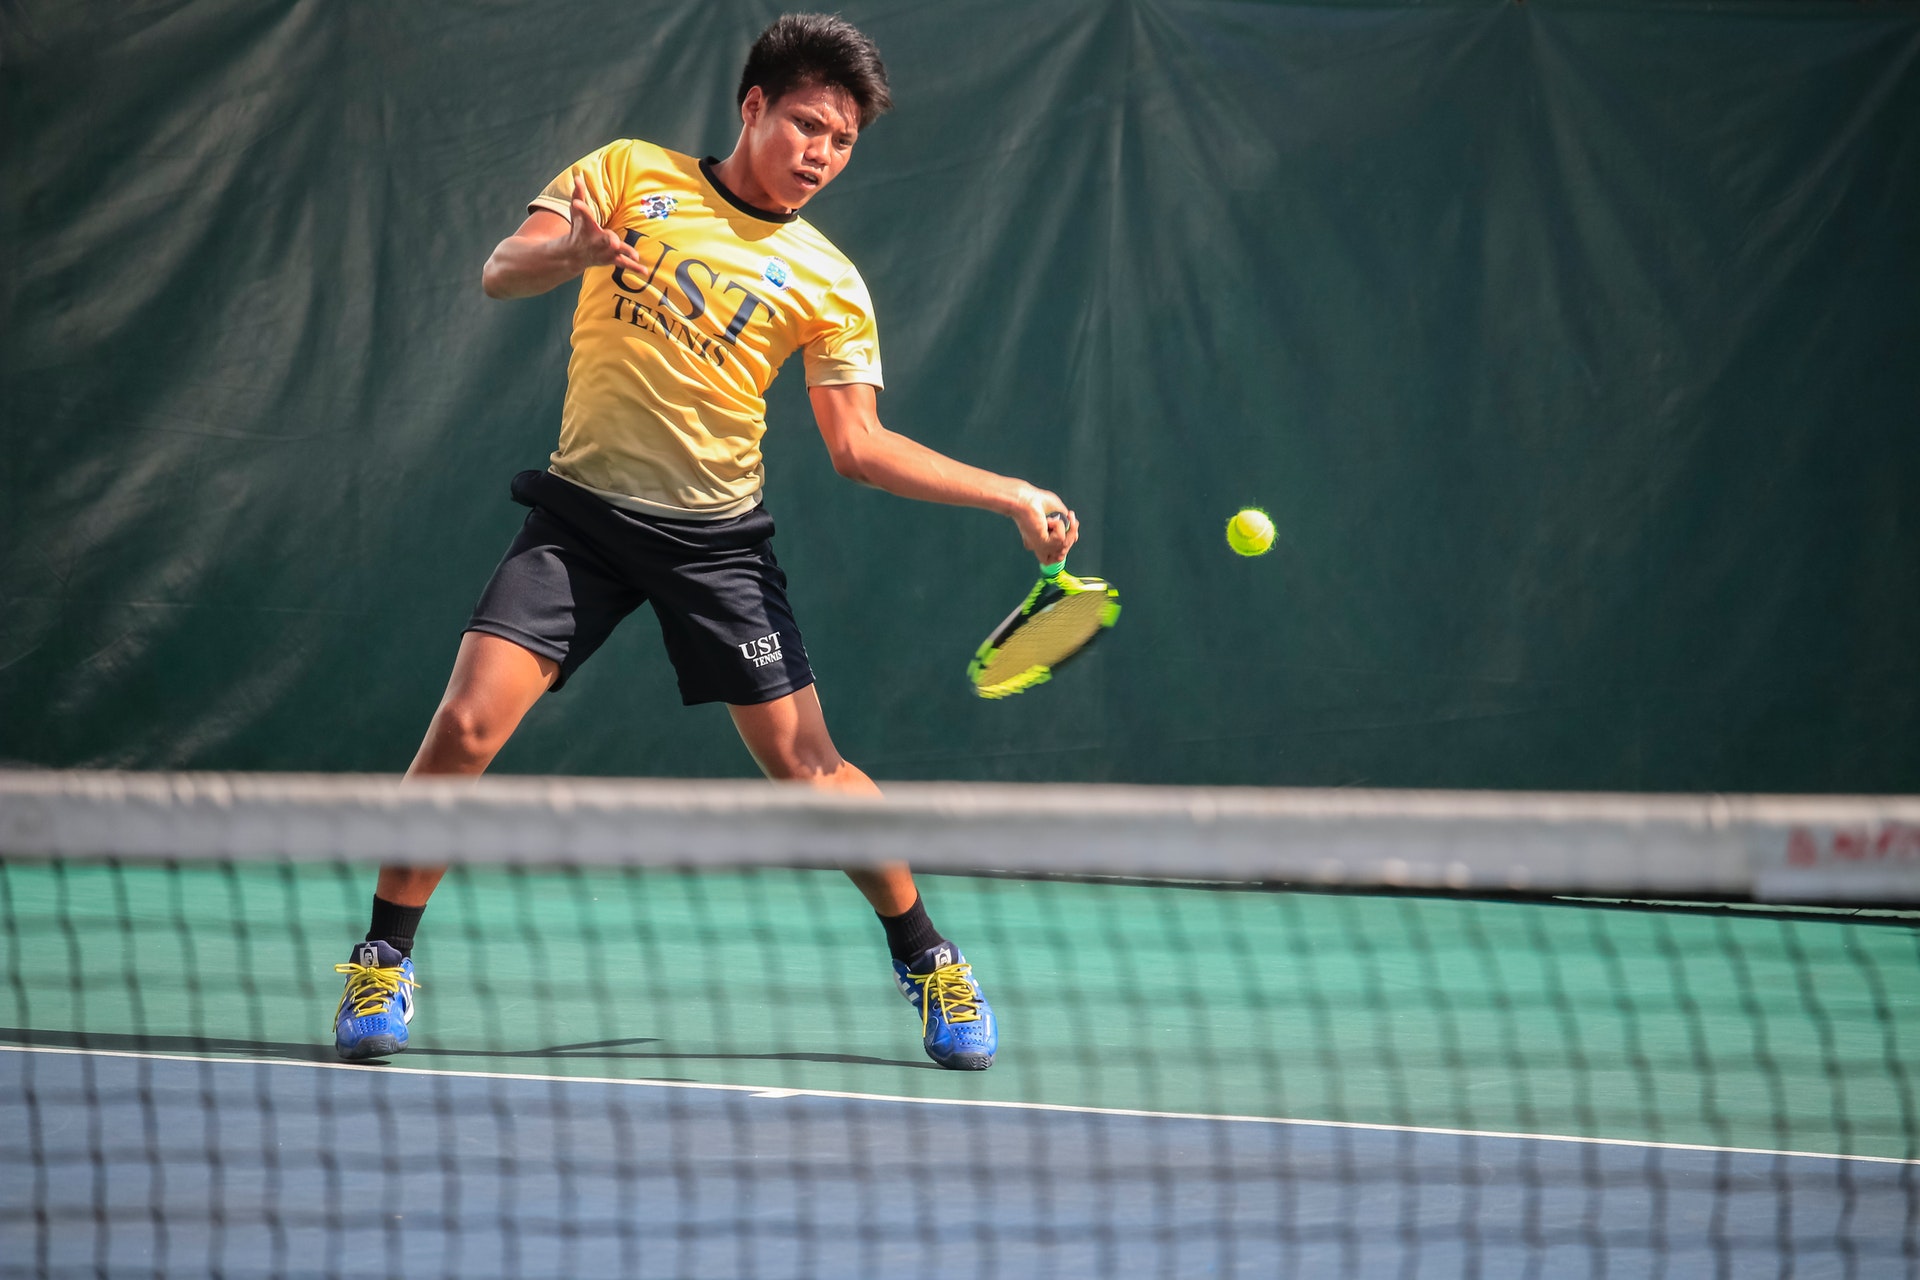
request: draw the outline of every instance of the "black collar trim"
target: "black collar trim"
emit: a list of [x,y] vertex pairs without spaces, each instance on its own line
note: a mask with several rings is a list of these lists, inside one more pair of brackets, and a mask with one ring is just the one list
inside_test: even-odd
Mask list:
[[708,157],[698,162],[701,173],[720,196],[737,210],[756,219],[777,223],[789,223],[795,220],[797,213],[775,213],[752,205],[741,199],[719,180],[713,167],[720,162],[716,157]]

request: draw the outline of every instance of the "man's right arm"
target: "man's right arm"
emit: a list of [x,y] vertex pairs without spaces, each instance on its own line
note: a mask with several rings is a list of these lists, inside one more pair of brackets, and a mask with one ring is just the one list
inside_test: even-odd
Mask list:
[[507,299],[537,296],[573,279],[592,267],[613,264],[644,271],[643,265],[634,249],[618,234],[600,225],[589,202],[584,181],[576,176],[571,203],[571,220],[544,208],[533,210],[514,234],[498,244],[482,269],[482,287],[488,297]]

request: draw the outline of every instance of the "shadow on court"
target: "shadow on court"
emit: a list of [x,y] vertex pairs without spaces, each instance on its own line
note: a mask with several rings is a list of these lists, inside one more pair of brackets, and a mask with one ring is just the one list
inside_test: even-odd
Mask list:
[[[628,1038],[535,1048],[454,1048],[421,1043],[410,1049],[406,1059],[417,1066],[443,1059],[511,1059],[532,1062],[545,1061],[670,1062],[703,1061],[830,1063],[936,1071],[941,1069],[929,1061],[900,1060],[860,1055],[813,1052],[699,1053],[635,1048],[660,1042],[653,1038]],[[332,1045],[203,1036],[93,1032],[0,1027],[0,1044],[36,1048],[60,1048],[103,1052],[252,1058],[304,1062],[338,1063]]]

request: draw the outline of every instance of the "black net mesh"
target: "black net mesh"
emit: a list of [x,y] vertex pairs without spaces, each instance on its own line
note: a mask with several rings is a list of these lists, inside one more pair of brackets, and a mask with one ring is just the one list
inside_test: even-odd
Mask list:
[[[46,853],[48,822],[0,789],[11,816],[0,877],[0,1272],[28,1275],[857,1276],[1908,1276],[1920,1271],[1920,920],[1897,902],[1847,908],[1302,881],[1296,873],[1228,880],[1092,871],[1100,842],[1056,846],[1057,869],[942,866],[919,881],[934,922],[964,953],[999,1019],[999,1058],[988,1072],[942,1071],[922,1052],[922,1020],[898,990],[873,913],[835,870],[643,854],[632,861],[562,849],[453,867],[417,935],[418,1008],[406,1051],[366,1065],[338,1061],[332,1027],[344,962],[366,927],[375,858],[287,855],[309,836],[199,858],[154,853],[155,813],[126,811],[134,850]],[[393,820],[400,841],[460,824],[459,799]],[[216,815],[262,841],[259,812],[215,804]],[[714,846],[747,818],[710,804]],[[866,850],[857,816],[838,815],[845,847]],[[1062,808],[1088,803],[1085,789],[1042,798]]]

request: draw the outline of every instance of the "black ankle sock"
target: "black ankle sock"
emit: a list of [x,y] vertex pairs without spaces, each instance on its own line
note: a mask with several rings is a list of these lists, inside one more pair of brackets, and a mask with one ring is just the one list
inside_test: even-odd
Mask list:
[[410,956],[418,926],[424,912],[424,906],[408,907],[389,902],[376,895],[373,900],[372,921],[365,941],[385,941],[404,956]]
[[904,913],[896,916],[878,916],[886,932],[889,950],[893,959],[903,962],[909,961],[928,949],[947,941],[932,924],[920,899],[917,895],[915,901]]

